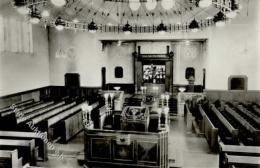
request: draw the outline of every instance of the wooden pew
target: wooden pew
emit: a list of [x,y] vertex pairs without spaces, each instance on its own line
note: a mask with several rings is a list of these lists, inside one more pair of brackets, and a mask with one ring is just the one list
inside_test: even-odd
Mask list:
[[[0,131],[0,138],[4,138],[11,139],[9,138],[18,139],[35,139],[35,144],[38,148],[38,160],[42,161],[40,160],[46,161],[48,160],[47,149],[47,145],[44,141],[44,139],[35,133],[33,132],[27,132],[9,131]],[[42,136],[47,138],[47,132],[43,132],[42,135]]]
[[33,165],[36,165],[36,156],[35,141],[34,139],[28,140],[23,140],[5,139],[0,139],[0,149],[3,150],[18,149],[18,156],[19,154],[22,158],[23,156],[23,165],[27,163],[28,162]]
[[211,109],[215,114],[221,122],[231,134],[232,136],[233,142],[238,142],[238,129],[235,129],[227,120],[217,109],[213,104],[211,107]]
[[256,145],[260,145],[260,130],[259,130],[255,128],[248,122],[242,117],[238,114],[231,108],[227,105],[225,105],[225,109],[227,113],[228,113],[232,116],[247,130],[252,134],[254,141]]
[[34,104],[27,106],[22,107],[24,108],[16,108],[6,112],[1,113],[1,117],[4,117],[13,113],[21,112],[26,113],[28,113],[38,109],[42,108],[51,104],[53,104],[53,102],[37,102],[33,103]]
[[[60,121],[61,123],[61,127],[60,125],[61,130],[63,130],[65,131],[62,131],[61,142],[64,143],[68,142],[71,138],[78,134],[83,129],[83,125],[82,121],[83,121],[82,111],[80,110],[78,110],[78,112],[71,116],[65,118]],[[93,110],[94,109],[98,107],[97,106],[99,105],[99,102],[96,102],[91,105]]]
[[207,117],[206,113],[205,113],[204,109],[203,109],[201,104],[198,105],[198,110],[200,114],[202,117],[202,118],[199,124],[200,128],[200,131],[205,134],[205,117]]
[[46,113],[39,116],[37,116],[33,118],[31,118],[31,120],[33,124],[37,124],[46,119],[52,116],[54,116],[60,113],[65,110],[70,108],[76,105],[76,102],[72,102],[74,103],[67,104],[60,107],[56,108],[53,110],[46,112]]
[[5,116],[14,112],[15,111],[19,111],[17,110],[21,111],[27,109],[28,109],[37,105],[44,103],[43,101],[40,101],[36,102],[32,102],[25,105],[19,106],[9,106],[11,107],[7,110],[3,111],[0,113],[2,118],[4,116]]
[[18,158],[18,150],[16,149],[14,150],[0,150],[0,167],[3,168],[21,168],[23,167],[22,162],[22,158]]
[[220,149],[219,158],[219,167],[222,168],[228,168],[232,166],[236,167],[244,166],[249,168],[250,167],[255,167],[255,168],[260,166],[260,147],[252,146],[244,146],[228,145],[224,145],[223,142],[219,142]]
[[253,113],[242,106],[243,105],[238,105],[237,108],[239,110],[240,114],[246,117],[247,119],[255,124],[255,127],[260,127],[260,118]]
[[218,128],[216,128],[210,120],[206,114],[204,117],[204,123],[205,121],[204,126],[205,136],[210,147],[212,151],[217,151],[218,141]]
[[225,154],[225,165],[227,168],[234,167],[239,166],[237,167],[255,168],[259,168],[260,166],[260,157],[248,156],[241,156],[231,155]]
[[[64,111],[45,120],[41,123],[41,127],[45,129],[43,130],[48,130],[48,135],[49,139],[60,138],[62,142],[66,142],[72,137],[82,130],[83,127],[82,122],[82,115],[81,106],[87,102],[83,102],[65,110]],[[56,137],[53,136],[55,135]]]
[[28,104],[30,104],[34,102],[34,99],[28,99],[30,100],[23,101],[16,103],[15,103],[9,106],[4,107],[0,109],[0,113],[6,111],[10,110],[12,107],[12,105],[16,106],[14,107],[19,107],[24,106]]
[[28,120],[32,118],[45,113],[49,111],[60,107],[64,105],[65,103],[65,101],[60,102],[55,104],[52,104],[43,108],[40,109],[36,111],[32,112],[29,114],[25,112],[24,114],[23,112],[24,116],[21,116],[23,117],[17,119],[17,123],[19,124],[20,123]]

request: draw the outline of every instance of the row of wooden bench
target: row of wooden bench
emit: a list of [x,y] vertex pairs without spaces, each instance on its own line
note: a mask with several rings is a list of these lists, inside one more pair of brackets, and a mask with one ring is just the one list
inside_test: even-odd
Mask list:
[[59,142],[66,143],[83,129],[82,118],[82,114],[81,105],[86,102],[81,100],[77,101],[71,101],[61,100],[58,102],[51,101],[45,102],[41,101],[37,102],[33,100],[28,100],[0,109],[0,131],[0,168],[2,163],[7,168],[6,163],[10,167],[15,167],[12,165],[17,165],[17,167],[28,165],[36,165],[36,161],[45,161],[48,159],[47,150],[47,143],[59,141]]
[[[260,155],[259,138],[260,134],[258,128],[259,128],[256,121],[258,121],[260,117],[255,117],[255,119],[249,120],[249,117],[253,116],[251,112],[248,113],[249,109],[243,106],[243,110],[239,104],[236,109],[231,103],[226,103],[224,106],[220,107],[217,105],[205,103],[201,103],[196,104],[196,107],[190,107],[190,103],[185,104],[186,111],[192,111],[195,113],[196,119],[195,119],[198,123],[201,133],[205,135],[210,147],[214,151],[220,151],[220,164],[219,164],[221,168],[248,167],[260,167]],[[258,154],[250,154],[255,151],[250,149],[254,149],[258,150]],[[256,124],[252,124],[253,121]]]

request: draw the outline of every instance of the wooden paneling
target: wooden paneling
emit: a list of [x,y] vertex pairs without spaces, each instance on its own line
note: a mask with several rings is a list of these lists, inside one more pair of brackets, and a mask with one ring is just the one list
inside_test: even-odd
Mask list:
[[101,166],[110,167],[120,167],[124,166],[129,167],[141,167],[146,168],[150,167],[157,168],[168,168],[168,132],[150,133],[146,133],[142,132],[138,133],[133,131],[129,131],[125,132],[124,131],[106,130],[85,130],[85,160],[88,166],[97,165]]

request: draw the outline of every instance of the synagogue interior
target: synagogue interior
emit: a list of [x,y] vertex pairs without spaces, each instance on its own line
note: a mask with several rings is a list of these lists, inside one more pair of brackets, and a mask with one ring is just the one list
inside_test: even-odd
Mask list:
[[260,0],[0,0],[0,168],[114,168],[118,167],[133,168],[260,168],[260,162],[260,28]]

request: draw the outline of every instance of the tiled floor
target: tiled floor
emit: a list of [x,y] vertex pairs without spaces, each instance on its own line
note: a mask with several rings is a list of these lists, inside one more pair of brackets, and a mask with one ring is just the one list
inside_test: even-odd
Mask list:
[[[194,134],[190,133],[186,129],[183,117],[179,117],[172,120],[170,125],[169,142],[169,157],[173,162],[174,167],[193,168],[218,168],[218,154],[210,153],[207,143],[205,139],[206,138],[198,137]],[[67,144],[63,145],[59,144],[55,144],[55,147],[60,150],[63,154],[63,159],[59,160],[54,154],[49,154],[49,161],[45,162],[39,162],[38,165],[48,168],[78,168],[83,167],[78,165],[77,159],[77,155],[83,152],[84,147],[83,142],[83,133],[80,133],[71,141]]]

